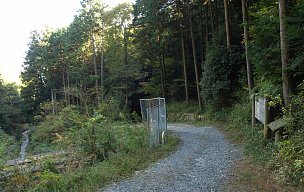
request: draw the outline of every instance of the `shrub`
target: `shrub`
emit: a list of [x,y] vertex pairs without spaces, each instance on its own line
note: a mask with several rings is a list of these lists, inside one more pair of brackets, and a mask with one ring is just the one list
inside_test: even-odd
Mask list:
[[211,110],[217,111],[225,107],[229,107],[232,103],[234,97],[233,93],[240,89],[238,72],[241,68],[240,64],[241,64],[243,59],[237,47],[227,49],[224,42],[224,31],[220,31],[213,39],[213,41],[208,48],[206,56],[206,61],[202,67],[203,69],[201,83],[200,82],[202,89],[201,93],[203,100],[207,106],[207,108],[211,108]]
[[80,129],[83,121],[86,118],[80,114],[74,107],[67,107],[62,110],[59,114],[54,116],[52,115],[46,116],[45,120],[35,127],[31,129],[30,135],[31,135],[30,139],[29,148],[30,152],[35,154],[39,153],[43,153],[51,151],[62,148],[60,147],[65,147],[70,142],[68,137],[69,133]]
[[292,106],[291,113],[287,114],[290,119],[286,132],[288,138],[280,143],[279,148],[279,152],[276,159],[277,162],[272,162],[277,166],[280,179],[285,182],[296,185],[297,184],[302,184],[304,187],[304,126],[304,80],[303,83],[299,85],[299,91],[298,95],[293,98],[292,102]]
[[258,126],[252,129],[251,122],[251,104],[249,100],[245,100],[241,103],[235,104],[231,109],[228,116],[228,128],[232,133],[232,138],[237,141],[241,141],[244,146],[244,153],[253,158],[251,159],[259,164],[266,165],[268,161],[272,158],[275,150],[274,144],[265,140],[263,134],[263,130],[261,126]]
[[19,146],[14,137],[7,134],[1,129],[0,130],[0,166],[4,164],[7,160],[17,158],[19,150]]

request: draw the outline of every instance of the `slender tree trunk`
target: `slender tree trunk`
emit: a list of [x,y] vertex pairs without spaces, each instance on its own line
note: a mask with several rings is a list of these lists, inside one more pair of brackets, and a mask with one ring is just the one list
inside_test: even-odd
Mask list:
[[161,79],[161,83],[162,95],[164,99],[165,97],[165,87],[164,78],[163,67],[162,58],[160,54],[159,56],[159,60],[160,70]]
[[51,89],[51,93],[52,105],[52,115],[55,115],[55,107],[54,94],[53,89]]
[[[163,57],[162,54],[164,53],[160,53],[159,56],[160,73],[161,77],[161,83],[162,95],[164,99],[165,97],[165,79],[164,68],[163,64],[164,65],[162,57]],[[159,37],[159,45],[161,48],[161,37]]]
[[[128,43],[127,45],[128,41],[128,36],[126,28],[124,28],[124,64],[126,69],[127,69],[128,61],[128,51],[127,47]],[[125,110],[127,109],[128,101],[128,88],[127,73],[125,73]]]
[[188,15],[189,23],[191,40],[192,44],[193,60],[195,72],[196,82],[197,97],[200,111],[202,109],[201,98],[200,94],[199,81],[199,77],[197,63],[196,56],[195,41],[193,31],[192,16],[191,18],[190,7],[189,2],[187,2],[188,11]]
[[[57,94],[56,91],[54,92],[54,100],[56,102],[57,101]],[[55,106],[55,114],[57,114],[58,113],[58,108],[57,108],[57,105]],[[55,103],[56,104],[56,103]]]
[[205,11],[205,48],[207,52],[209,37],[208,38],[209,35],[208,20],[208,6],[206,6]]
[[96,48],[95,37],[93,33],[92,37],[93,53],[93,61],[94,65],[95,81],[95,89],[97,102],[99,105],[100,101],[99,88],[98,84],[98,80],[97,65],[97,57]]
[[100,60],[101,58],[100,69],[100,80],[101,96],[101,101],[103,101],[104,97],[104,76],[103,78],[104,74],[104,39],[103,41],[104,35],[104,23],[102,23],[102,27],[101,42],[101,56]]
[[182,16],[183,15],[181,11],[179,5],[180,7],[181,1],[179,1],[178,12],[180,15],[181,16],[179,20],[180,27],[181,43],[181,50],[182,58],[183,74],[184,80],[185,96],[185,101],[188,106],[189,104],[189,94],[188,85],[187,68],[186,63],[185,46],[184,37],[183,33]]
[[204,24],[203,13],[203,9],[204,5],[202,3],[200,6],[200,21],[201,37],[201,57],[202,63],[203,63],[205,55],[204,40],[205,36],[204,35]]
[[209,4],[210,12],[211,26],[212,32],[214,35],[215,29],[214,17],[212,5],[210,0],[208,3]]
[[64,93],[66,106],[68,106],[67,97],[66,85],[65,72],[64,68],[63,67],[62,73],[62,77],[63,91]]
[[218,0],[215,0],[215,12],[214,10],[215,14],[215,28],[218,28]]
[[247,72],[247,79],[249,92],[251,95],[251,92],[253,88],[253,79],[252,70],[252,66],[249,60],[248,49],[249,36],[248,23],[248,18],[247,9],[246,0],[242,0],[242,9],[243,17],[244,33],[245,51],[246,60]]
[[228,0],[224,0],[224,6],[225,20],[226,30],[226,34],[227,48],[229,49],[231,46],[231,30],[230,26],[231,28],[230,23],[231,19],[230,18],[229,5]]
[[70,100],[71,102],[70,95],[70,80],[68,72],[67,74],[67,93],[68,105],[71,105],[71,103]]
[[189,105],[189,97],[188,84],[187,69],[186,64],[185,49],[184,43],[184,39],[182,36],[181,41],[181,48],[182,56],[183,62],[182,60],[183,66],[184,81],[185,89],[185,96],[186,104]]
[[166,69],[165,54],[163,48],[162,49],[162,66],[164,81],[164,87],[166,91],[166,86],[165,88],[166,82],[166,70],[164,69]]
[[290,103],[290,92],[291,86],[289,77],[287,72],[289,56],[288,51],[287,32],[286,20],[287,14],[287,0],[279,0],[279,9],[280,29],[280,38],[281,52],[282,72],[282,82],[283,90],[284,104],[287,108]]

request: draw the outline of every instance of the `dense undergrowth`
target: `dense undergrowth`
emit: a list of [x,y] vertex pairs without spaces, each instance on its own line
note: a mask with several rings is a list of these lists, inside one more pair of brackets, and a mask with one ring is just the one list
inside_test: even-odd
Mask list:
[[[302,188],[304,187],[304,153],[303,149],[304,143],[303,124],[296,120],[297,119],[301,121],[304,117],[303,112],[303,105],[304,97],[302,97],[297,101],[293,100],[293,104],[298,109],[284,115],[289,117],[290,119],[287,126],[284,131],[284,139],[277,146],[274,142],[274,138],[268,140],[264,139],[263,132],[263,125],[258,125],[252,128],[251,123],[251,106],[250,102],[244,100],[243,102],[234,105],[227,113],[228,114],[225,122],[224,122],[226,130],[230,132],[230,135],[233,139],[242,143],[244,147],[244,152],[252,161],[269,169],[276,175],[277,181],[283,184],[288,184]],[[301,99],[300,103],[297,102]]]
[[10,159],[13,159],[18,157],[19,148],[18,146],[19,142],[17,141],[16,141],[15,137],[7,134],[2,130],[0,128],[0,144],[1,142],[0,149],[0,166],[4,164],[4,162]]
[[154,149],[148,148],[147,127],[143,124],[129,121],[124,118],[114,114],[109,105],[107,106],[101,106],[95,113],[94,117],[87,117],[80,114],[77,109],[70,107],[63,110],[57,115],[48,115],[43,122],[30,130],[30,144],[28,149],[30,154],[53,153],[51,152],[63,151],[67,153],[61,165],[50,157],[42,160],[40,170],[36,172],[27,172],[22,168],[16,168],[14,175],[1,183],[4,187],[4,191],[95,191],[111,182],[120,180],[134,174],[134,172],[142,169],[158,159],[162,158],[176,147],[178,143],[178,139],[169,135],[167,144]]
[[[251,126],[251,107],[249,103],[244,102],[241,104],[235,104],[229,113],[227,130],[232,132],[233,138],[240,141],[244,144],[244,150],[245,154],[251,157],[254,162],[266,167],[272,171],[276,175],[279,182],[296,186],[303,188],[304,186],[304,150],[303,152],[304,141],[303,128],[301,123],[295,121],[295,118],[302,119],[304,118],[303,113],[304,108],[285,115],[291,118],[287,127],[284,132],[284,140],[277,145],[275,144],[273,139],[269,140],[265,140],[263,136],[263,128],[261,124],[253,128]],[[303,96],[301,101],[303,104],[304,98]],[[297,105],[295,102],[294,100],[294,104]]]

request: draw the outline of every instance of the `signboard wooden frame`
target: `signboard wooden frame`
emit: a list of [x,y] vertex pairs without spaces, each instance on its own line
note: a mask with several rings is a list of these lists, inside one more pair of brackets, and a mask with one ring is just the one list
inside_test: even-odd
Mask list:
[[253,118],[253,122],[255,122],[255,118],[259,120],[260,122],[264,124],[264,137],[268,139],[269,138],[271,137],[271,131],[268,125],[270,123],[269,112],[268,98],[266,97],[260,97],[256,95],[255,94],[252,100],[253,104],[252,105],[253,107],[252,112],[254,113]]

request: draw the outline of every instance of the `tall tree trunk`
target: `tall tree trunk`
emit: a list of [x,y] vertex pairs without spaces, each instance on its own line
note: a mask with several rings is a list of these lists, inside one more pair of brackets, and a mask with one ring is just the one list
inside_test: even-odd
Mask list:
[[[124,28],[124,65],[127,70],[128,60],[128,51],[127,47],[128,43],[127,45],[128,41],[127,30],[128,29]],[[128,101],[128,88],[127,73],[125,73],[125,108],[124,106],[125,110],[127,109]]]
[[288,53],[287,31],[286,23],[287,11],[287,0],[279,0],[279,9],[280,29],[280,38],[281,52],[282,72],[282,82],[283,90],[284,104],[287,108],[290,103],[290,91],[291,87],[289,77],[287,72],[289,56]]
[[201,37],[201,59],[203,63],[205,54],[204,50],[205,52],[204,45],[204,37],[205,39],[204,32],[204,28],[203,13],[203,9],[204,5],[202,3],[200,6],[200,12],[199,10],[200,14],[200,21]]
[[64,93],[66,106],[68,106],[67,98],[66,83],[65,74],[65,70],[63,67],[62,72],[62,77],[63,91]]
[[98,84],[98,80],[97,65],[97,58],[96,47],[95,38],[94,34],[92,34],[92,38],[93,52],[93,62],[94,66],[95,80],[95,89],[97,102],[99,105],[100,101],[99,88]]
[[104,39],[103,41],[104,35],[104,24],[102,21],[102,27],[101,42],[101,56],[100,60],[101,58],[100,67],[100,80],[101,96],[101,101],[103,101],[104,97],[104,76],[103,78],[104,74]]
[[[160,71],[161,79],[161,83],[162,95],[164,99],[165,97],[165,77],[164,70],[163,55],[162,56],[163,52],[162,51],[159,55],[159,59]],[[159,37],[159,45],[161,48],[161,40],[162,42],[160,35]]]
[[218,26],[218,0],[215,0],[215,9],[214,13],[215,17],[215,27],[217,30]]
[[180,7],[181,1],[179,1],[178,12],[180,15],[179,23],[180,27],[181,39],[181,50],[182,58],[183,74],[184,80],[185,96],[185,100],[187,105],[189,105],[189,93],[187,71],[186,61],[185,48],[185,42],[183,32],[182,15],[183,15],[181,11],[179,5]]
[[249,92],[250,94],[253,88],[253,83],[252,66],[250,62],[249,63],[248,46],[249,39],[248,24],[248,18],[247,9],[246,0],[242,0],[242,9],[243,19],[244,33],[245,51],[246,60],[247,72],[247,79]]
[[186,64],[185,49],[184,43],[184,39],[182,36],[181,41],[181,48],[182,56],[183,62],[182,60],[183,66],[183,70],[184,80],[185,92],[185,96],[186,104],[189,105],[189,97],[188,84],[187,69]]
[[52,105],[52,115],[55,115],[55,106],[54,93],[53,89],[51,89],[51,93]]
[[165,97],[165,84],[164,80],[165,82],[164,77],[164,73],[163,68],[162,57],[163,56],[159,55],[159,65],[161,66],[159,66],[161,78],[161,83],[162,95],[164,99]]
[[210,12],[210,16],[211,26],[212,32],[214,35],[215,29],[214,16],[213,11],[212,4],[210,0],[208,3],[209,4]]
[[67,93],[68,105],[71,105],[70,91],[70,78],[68,72],[67,75]]
[[207,52],[209,37],[208,38],[209,35],[208,20],[208,6],[206,6],[205,11],[205,48]]
[[225,18],[226,34],[227,48],[229,49],[231,46],[231,26],[230,21],[231,21],[230,17],[229,6],[228,0],[224,0],[224,8]]
[[202,108],[202,106],[200,92],[199,81],[199,77],[197,63],[196,55],[195,42],[193,31],[192,15],[191,17],[191,15],[189,2],[187,2],[188,12],[189,25],[190,29],[190,33],[192,45],[193,60],[195,72],[196,83],[197,97],[200,111]]

